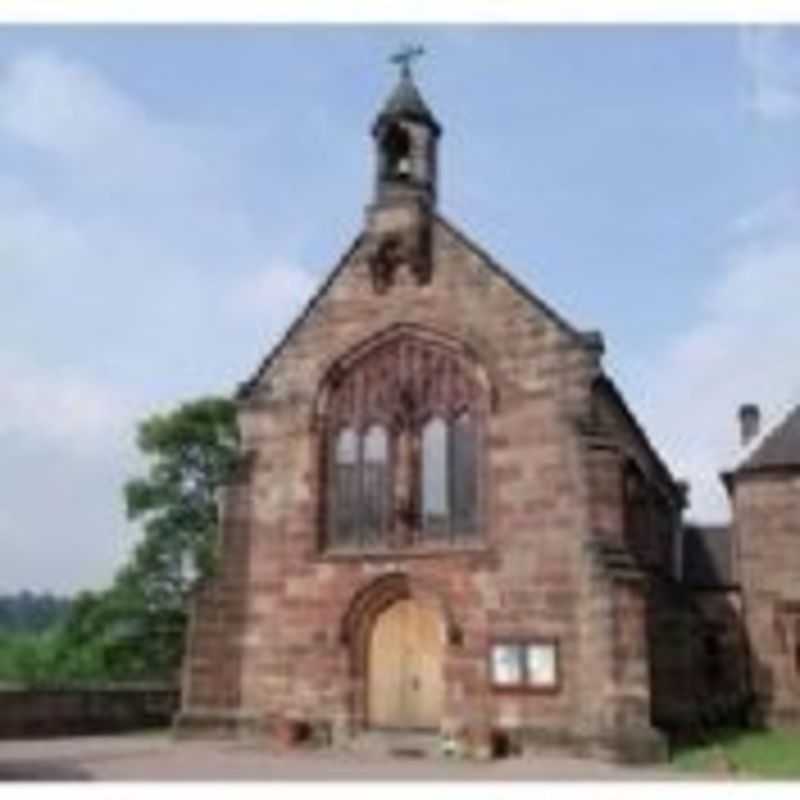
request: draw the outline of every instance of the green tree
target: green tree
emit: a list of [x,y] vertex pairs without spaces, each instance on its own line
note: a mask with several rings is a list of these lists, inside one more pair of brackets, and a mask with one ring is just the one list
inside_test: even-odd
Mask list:
[[128,655],[141,659],[146,654],[151,669],[166,673],[177,668],[182,654],[188,596],[195,585],[213,572],[217,550],[218,530],[218,490],[229,478],[235,464],[239,438],[234,404],[229,399],[210,397],[186,403],[171,413],[153,416],[142,423],[138,431],[138,447],[150,462],[147,475],[130,481],[124,486],[128,518],[142,522],[143,536],[130,561],[119,573],[113,588],[117,622],[115,644],[121,658],[129,644]]
[[182,604],[187,591],[197,578],[209,575],[214,565],[218,516],[216,497],[218,489],[229,477],[235,461],[239,438],[234,405],[227,399],[211,397],[189,402],[169,414],[153,416],[139,425],[138,448],[151,461],[148,476],[129,481],[124,488],[128,518],[142,520],[145,536],[135,553],[131,568],[142,569],[147,580],[146,589],[159,606]]
[[[82,592],[75,598],[59,624],[40,633],[0,633],[0,679],[37,683],[174,677],[182,658],[189,596],[196,583],[213,573],[218,535],[217,491],[228,479],[235,463],[239,439],[234,403],[224,398],[208,397],[186,403],[170,413],[155,415],[139,424],[137,443],[147,462],[147,474],[131,480],[123,487],[128,517],[142,523],[142,538],[110,587],[101,592]],[[24,596],[21,604],[27,611],[31,599]]]

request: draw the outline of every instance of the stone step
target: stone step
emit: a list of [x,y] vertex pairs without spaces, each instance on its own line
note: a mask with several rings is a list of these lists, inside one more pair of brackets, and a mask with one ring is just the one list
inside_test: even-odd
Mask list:
[[387,756],[402,758],[438,758],[442,756],[441,740],[438,733],[430,732],[383,730],[370,730],[361,734],[353,740],[351,747],[354,751],[370,755]]

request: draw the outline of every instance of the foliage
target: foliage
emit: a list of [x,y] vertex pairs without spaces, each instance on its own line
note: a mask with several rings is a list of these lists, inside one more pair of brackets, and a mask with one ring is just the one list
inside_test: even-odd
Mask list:
[[188,598],[196,584],[211,575],[215,564],[218,522],[217,492],[229,478],[235,464],[239,438],[234,404],[228,399],[211,397],[188,402],[169,414],[153,416],[140,425],[137,445],[150,462],[148,475],[129,481],[124,488],[128,518],[143,522],[143,536],[128,564],[121,570],[102,608],[100,624],[107,667],[111,672],[168,675],[177,671],[182,656]]
[[151,608],[183,608],[187,594],[196,579],[207,576],[213,570],[218,522],[216,496],[219,488],[229,477],[235,461],[238,438],[234,405],[229,400],[220,398],[205,398],[184,405],[170,414],[154,416],[140,425],[138,441],[140,450],[153,461],[148,476],[129,481],[125,487],[125,498],[129,518],[143,520],[145,536],[119,580],[131,587],[136,587]]
[[150,463],[147,475],[129,481],[124,489],[128,518],[142,522],[142,538],[108,590],[82,593],[73,600],[65,617],[56,625],[37,634],[0,636],[0,680],[16,680],[34,684],[87,680],[115,680],[175,677],[182,655],[189,596],[197,583],[212,574],[215,560],[218,522],[217,493],[234,468],[238,443],[235,407],[228,399],[209,397],[184,404],[170,413],[151,417],[139,426],[137,444]]
[[57,597],[49,593],[36,594],[26,590],[15,594],[0,595],[0,632],[13,633],[33,633],[42,632],[64,617],[69,607],[70,601],[66,598]]
[[775,730],[767,731],[734,731],[721,731],[712,743],[681,748],[674,757],[674,763],[680,769],[693,772],[706,772],[715,770],[721,762],[732,767],[734,773],[747,777],[778,778],[800,778],[800,732]]

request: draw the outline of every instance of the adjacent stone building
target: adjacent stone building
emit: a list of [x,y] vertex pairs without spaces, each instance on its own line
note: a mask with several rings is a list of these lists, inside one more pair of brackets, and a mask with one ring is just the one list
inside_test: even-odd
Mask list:
[[723,475],[732,502],[738,577],[743,591],[743,617],[747,634],[756,721],[772,725],[800,725],[800,407],[796,408],[774,429],[759,436],[759,412],[756,406],[742,406],[741,413],[745,437],[750,438],[745,455],[733,470]]
[[[485,751],[499,736],[525,747],[562,746],[581,752],[642,761],[664,756],[666,734],[702,724],[716,707],[720,718],[740,707],[749,694],[744,660],[725,655],[747,651],[739,621],[741,598],[730,564],[704,583],[687,567],[707,531],[683,529],[684,487],[674,479],[602,366],[603,337],[577,329],[515,278],[437,209],[437,161],[442,130],[406,68],[374,123],[375,187],[362,230],[290,329],[237,394],[243,445],[239,469],[223,500],[221,570],[196,596],[186,660],[180,730],[262,734],[289,730],[336,742],[355,741],[364,730],[429,730]],[[733,478],[739,546],[750,514],[758,514],[760,492],[781,493],[785,487],[738,472]],[[797,616],[787,626],[786,647],[797,647]],[[786,614],[796,613],[797,598],[783,592]],[[776,540],[790,534],[780,525],[762,535]],[[764,555],[744,548],[751,564]]]

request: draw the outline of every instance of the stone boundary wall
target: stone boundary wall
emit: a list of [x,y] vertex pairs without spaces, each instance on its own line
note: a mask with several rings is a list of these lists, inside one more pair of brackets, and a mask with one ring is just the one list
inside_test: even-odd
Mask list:
[[0,683],[0,739],[49,737],[130,731],[169,726],[179,706],[179,688],[163,684],[128,683],[92,684],[52,687],[37,687]]

